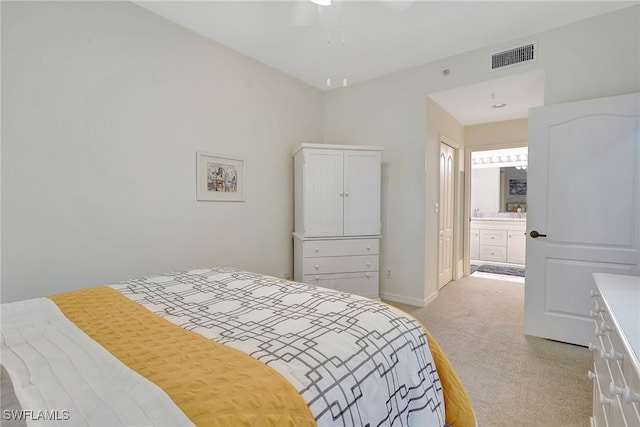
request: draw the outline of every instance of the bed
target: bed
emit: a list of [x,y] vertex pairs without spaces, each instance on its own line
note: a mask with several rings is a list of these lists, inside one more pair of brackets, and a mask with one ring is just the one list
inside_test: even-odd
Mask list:
[[92,287],[40,298],[1,305],[2,326],[2,425],[205,426],[441,426],[474,427],[476,419],[463,386],[438,344],[417,320],[385,303],[341,292],[225,267],[184,271],[126,281],[118,284]]

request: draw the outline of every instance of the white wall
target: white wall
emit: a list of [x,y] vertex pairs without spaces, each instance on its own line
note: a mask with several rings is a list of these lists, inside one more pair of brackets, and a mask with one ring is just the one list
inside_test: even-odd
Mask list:
[[[190,267],[230,265],[274,276],[292,272],[293,189],[292,152],[300,142],[323,140],[323,93],[309,86],[203,38],[129,2],[123,2],[2,2],[2,302],[44,295],[75,288]],[[245,157],[247,177],[246,203],[197,202],[195,192],[196,150]]]
[[475,150],[477,148],[487,149],[493,146],[526,146],[528,141],[528,118],[520,119],[465,126],[465,143],[467,148]]
[[[434,125],[428,117],[432,105],[426,102],[428,94],[515,74],[541,69],[545,71],[545,105],[640,91],[640,55],[640,5],[535,35],[540,55],[537,62],[494,73],[487,71],[488,56],[499,49],[512,47],[518,43],[530,41],[532,37],[520,40],[509,40],[500,46],[493,46],[427,64],[346,88],[328,92],[325,98],[325,141],[384,146],[383,160],[386,169],[383,177],[384,199],[383,251],[381,255],[381,270],[393,269],[392,279],[381,278],[381,294],[400,295],[404,301],[424,301],[437,291],[437,272],[433,255],[437,253],[437,215],[431,208],[438,199],[437,188],[438,177],[436,139],[427,137]],[[444,68],[451,71],[447,77],[442,74]]]
[[[381,292],[418,303],[437,292],[437,217],[431,208],[437,200],[439,135],[442,129],[458,128],[427,99],[431,93],[537,69],[545,70],[545,104],[551,104],[640,91],[640,35],[640,7],[636,6],[536,35],[540,54],[539,61],[493,74],[485,68],[490,52],[532,39],[508,40],[503,44],[437,61],[325,94],[202,38],[132,4],[121,2],[2,2],[2,301],[7,301],[196,265],[233,265],[277,276],[291,270],[292,188],[291,152],[301,142],[315,141],[383,146],[383,248],[381,270],[392,268],[393,280],[381,279]],[[195,152],[200,150],[246,157],[248,185],[246,203],[199,203],[195,201]],[[466,129],[460,136],[444,134],[462,144],[466,144]],[[441,71],[446,68],[452,71],[446,78]]]

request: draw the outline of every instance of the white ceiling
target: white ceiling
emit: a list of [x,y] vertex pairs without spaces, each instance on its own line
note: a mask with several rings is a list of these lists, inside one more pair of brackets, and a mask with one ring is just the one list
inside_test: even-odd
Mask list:
[[[318,6],[307,0],[271,1],[213,1],[152,1],[140,0],[135,3],[168,19],[322,90],[339,88],[344,77],[350,85],[404,69],[480,48],[523,37],[583,19],[640,3],[636,1],[543,1],[466,1],[334,0],[330,7]],[[530,75],[504,81],[436,94],[432,97],[464,125],[526,116],[528,106],[541,105],[543,75]],[[494,110],[489,114],[478,114],[492,93],[511,98],[507,104],[518,108]],[[327,86],[327,78],[331,78],[331,87]]]

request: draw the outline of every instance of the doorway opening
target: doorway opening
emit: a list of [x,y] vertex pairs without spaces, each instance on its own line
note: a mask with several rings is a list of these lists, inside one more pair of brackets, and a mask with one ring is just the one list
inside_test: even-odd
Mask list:
[[501,149],[490,149],[474,148],[470,150],[470,166],[469,241],[469,275],[521,282],[524,283],[526,244],[527,184],[528,151],[526,146]]

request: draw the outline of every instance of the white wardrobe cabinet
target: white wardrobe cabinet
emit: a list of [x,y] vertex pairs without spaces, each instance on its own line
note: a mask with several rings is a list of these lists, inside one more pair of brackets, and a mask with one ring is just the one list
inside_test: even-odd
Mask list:
[[295,233],[303,237],[325,237],[375,235],[380,235],[380,194],[381,154],[379,150],[312,148],[307,143],[294,156],[295,182]]
[[294,230],[294,276],[295,280],[377,298],[378,292],[378,241],[380,234],[381,148],[377,147],[312,144],[303,144],[294,154],[295,225]]

